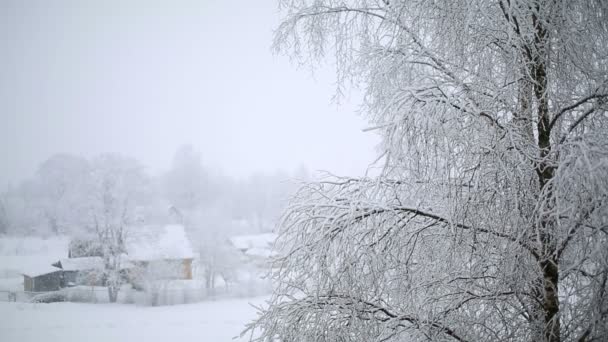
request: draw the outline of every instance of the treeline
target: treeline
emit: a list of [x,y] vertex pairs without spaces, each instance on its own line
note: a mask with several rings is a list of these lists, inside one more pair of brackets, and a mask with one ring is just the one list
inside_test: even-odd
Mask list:
[[88,159],[77,155],[57,154],[42,162],[35,173],[18,185],[4,189],[0,195],[0,234],[21,235],[75,235],[94,231],[100,224],[153,224],[182,223],[192,232],[216,235],[265,232],[272,229],[298,179],[305,180],[308,176],[304,167],[291,173],[277,171],[271,174],[256,173],[244,179],[237,180],[202,164],[200,155],[192,146],[182,146],[177,150],[167,172],[154,176],[135,158],[114,154],[104,154]]

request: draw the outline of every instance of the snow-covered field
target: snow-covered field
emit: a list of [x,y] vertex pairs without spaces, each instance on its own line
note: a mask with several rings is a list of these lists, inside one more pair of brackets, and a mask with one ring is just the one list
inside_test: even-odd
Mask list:
[[256,311],[250,304],[259,305],[263,304],[266,296],[247,299],[231,299],[193,304],[156,307],[116,304],[55,303],[49,304],[15,303],[0,302],[0,341],[13,342],[38,342],[42,341],[53,342],[82,342],[135,341],[144,342],[171,341],[187,342],[191,341],[202,342],[247,341],[247,338],[232,339],[243,331],[243,326],[254,318]]

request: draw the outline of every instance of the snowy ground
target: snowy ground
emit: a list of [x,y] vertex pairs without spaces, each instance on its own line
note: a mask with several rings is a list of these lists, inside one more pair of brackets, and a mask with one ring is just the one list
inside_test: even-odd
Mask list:
[[116,304],[57,303],[47,304],[17,303],[0,302],[0,341],[37,342],[43,341],[52,342],[73,342],[144,341],[148,342],[167,341],[186,342],[190,341],[209,342],[247,341],[248,338],[232,339],[243,330],[243,325],[253,319],[256,311],[250,304],[262,305],[266,297],[258,297],[247,299],[231,299],[193,304],[156,307]]

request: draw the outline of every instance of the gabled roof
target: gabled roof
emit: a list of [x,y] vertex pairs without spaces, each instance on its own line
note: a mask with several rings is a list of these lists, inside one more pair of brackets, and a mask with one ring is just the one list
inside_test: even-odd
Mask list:
[[126,229],[125,236],[125,246],[129,261],[145,261],[169,259],[190,259],[194,258],[194,253],[190,242],[182,225],[166,225],[164,226],[133,226]]
[[68,258],[62,259],[56,264],[65,271],[71,271],[94,270],[100,270],[104,268],[103,259],[100,257],[81,257],[77,258]]
[[60,271],[62,270],[56,267],[55,267],[50,264],[42,263],[35,265],[29,265],[28,267],[22,268],[21,273],[24,275],[32,278]]

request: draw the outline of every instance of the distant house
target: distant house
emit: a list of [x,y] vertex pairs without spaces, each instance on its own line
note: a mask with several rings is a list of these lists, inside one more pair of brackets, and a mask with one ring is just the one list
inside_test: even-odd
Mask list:
[[133,279],[137,282],[137,278],[144,276],[152,277],[155,279],[192,279],[192,262],[194,258],[194,253],[190,242],[182,225],[167,225],[163,226],[136,226],[128,228],[125,235],[125,245],[126,257],[132,268],[131,274]]
[[59,290],[62,286],[63,282],[63,275],[62,270],[50,265],[41,265],[38,267],[30,268],[29,270],[23,271],[24,283],[24,291],[29,292],[42,292]]
[[80,258],[64,258],[53,264],[42,264],[36,267],[23,271],[24,283],[24,291],[29,292],[40,292],[55,291],[66,287],[78,285],[103,285],[103,260],[99,257],[84,257]]
[[250,260],[262,260],[267,259],[275,254],[272,248],[277,237],[277,234],[273,233],[266,233],[262,234],[239,235],[229,238],[229,241],[233,247],[240,251],[244,257]]
[[[184,228],[182,225],[172,224],[174,225],[157,225],[129,226],[124,231],[124,254],[122,258],[122,267],[131,273],[148,274],[154,273],[158,277],[168,279],[192,279],[192,262],[194,258],[194,253]],[[93,239],[83,239],[74,239],[70,244],[69,258],[60,261],[62,268],[67,272],[85,271],[88,266],[103,267],[102,258],[102,247]]]
[[52,265],[63,270],[63,282],[62,287],[69,286],[79,285],[100,286],[104,284],[103,273],[104,266],[102,257],[93,256],[95,257],[64,258]]

